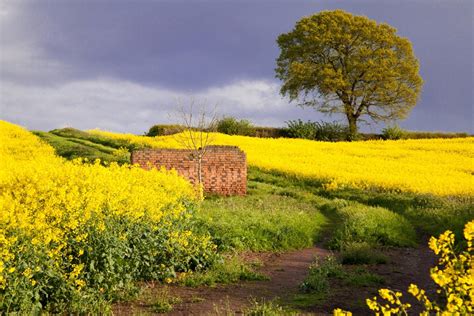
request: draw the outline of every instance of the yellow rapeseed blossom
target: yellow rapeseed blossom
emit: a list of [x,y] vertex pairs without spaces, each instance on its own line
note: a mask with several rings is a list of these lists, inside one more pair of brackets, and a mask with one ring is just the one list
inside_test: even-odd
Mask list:
[[[343,186],[354,186],[362,188],[377,187],[390,190],[409,191],[417,193],[431,193],[442,196],[453,195],[474,195],[474,186],[472,174],[474,173],[474,138],[405,140],[387,141],[378,140],[355,142],[320,142],[300,139],[270,138],[260,138],[241,136],[234,136],[212,133],[213,144],[238,146],[245,151],[250,165],[269,170],[274,170],[300,176],[326,179],[328,191]],[[148,137],[93,130],[89,132],[149,147],[174,148],[181,146],[179,135]]]
[[[112,164],[104,167],[99,161],[85,164],[81,160],[69,161],[55,155],[54,149],[23,128],[4,121],[0,122],[0,310],[5,303],[4,299],[21,300],[22,293],[16,292],[16,284],[28,284],[32,287],[44,286],[50,280],[41,272],[43,268],[50,269],[62,275],[54,276],[79,289],[88,286],[87,277],[82,260],[94,253],[95,245],[88,244],[90,235],[84,229],[106,235],[110,219],[120,219],[122,223],[128,223],[121,234],[126,239],[128,234],[133,234],[133,222],[145,221],[156,231],[177,229],[163,247],[177,247],[176,253],[183,256],[197,247],[194,253],[207,249],[214,252],[214,246],[208,236],[197,236],[181,226],[188,217],[188,204],[200,200],[190,183],[173,171],[155,170],[146,171],[136,166]],[[140,236],[130,236],[135,238],[135,245],[140,240]],[[161,277],[155,273],[155,279]],[[168,251],[174,253],[175,248]]]
[[[439,257],[438,265],[430,270],[431,277],[438,286],[437,292],[441,294],[446,298],[442,303],[431,301],[427,296],[425,290],[421,289],[416,284],[411,284],[407,291],[416,298],[423,305],[424,310],[420,315],[428,315],[432,314],[443,315],[472,315],[474,312],[474,257],[472,243],[474,236],[474,221],[470,221],[465,226],[464,233],[467,243],[467,250],[457,253],[454,249],[454,236],[452,232],[446,231],[437,238],[432,237],[429,244],[430,247]],[[406,315],[410,305],[401,301],[402,293],[388,289],[379,289],[379,295],[386,303],[379,302],[376,297],[366,300],[367,306],[377,315],[381,314],[386,315],[397,315],[401,314]]]

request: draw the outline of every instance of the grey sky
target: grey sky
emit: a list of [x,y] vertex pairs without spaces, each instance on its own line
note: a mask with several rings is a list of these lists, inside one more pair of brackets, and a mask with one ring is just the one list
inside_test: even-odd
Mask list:
[[[407,120],[400,123],[403,127],[414,130],[473,131],[473,9],[471,1],[270,1],[19,1],[0,0],[0,117],[33,129],[47,130],[64,126],[105,129],[141,133],[154,123],[167,122],[176,105],[176,98],[186,101],[191,97],[219,104],[219,112],[249,119],[258,124],[282,126],[286,120],[298,118],[334,120],[309,109],[298,108],[279,95],[279,82],[274,77],[275,60],[279,52],[275,40],[280,33],[289,31],[299,18],[322,10],[339,8],[391,24],[413,42],[415,52],[421,63],[421,73],[425,83],[421,99]],[[380,127],[364,127],[370,131]]]

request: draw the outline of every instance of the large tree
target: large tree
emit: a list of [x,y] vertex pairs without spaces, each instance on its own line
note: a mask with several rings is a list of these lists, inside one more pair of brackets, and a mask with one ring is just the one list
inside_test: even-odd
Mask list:
[[387,121],[405,118],[416,103],[422,87],[423,81],[419,73],[419,63],[413,52],[412,46],[409,40],[398,35],[396,29],[384,23],[379,23],[364,16],[356,16],[341,10],[325,11],[301,19],[291,32],[279,36],[277,40],[281,53],[277,61],[276,76],[283,81],[281,93],[288,96],[303,106],[311,106],[325,113],[343,113],[347,118],[351,135],[356,136],[358,121],[365,117],[377,121]]

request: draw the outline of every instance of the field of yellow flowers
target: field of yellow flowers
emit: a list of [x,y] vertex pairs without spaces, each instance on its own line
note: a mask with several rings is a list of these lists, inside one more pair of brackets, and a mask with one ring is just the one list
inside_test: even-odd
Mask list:
[[[441,196],[459,195],[464,196],[474,196],[473,176],[474,172],[474,138],[444,139],[425,139],[415,140],[344,142],[331,143],[297,139],[277,139],[211,134],[215,145],[237,145],[247,153],[248,164],[267,170],[273,170],[294,175],[319,179],[325,182],[325,187],[330,190],[346,186],[361,188],[373,187],[396,191],[420,193],[430,193]],[[153,147],[180,147],[179,136],[148,137],[92,130],[91,133],[129,141],[133,143]]]
[[37,137],[20,127],[0,120],[0,311],[6,312],[37,311],[43,309],[53,312],[63,311],[80,312],[93,300],[96,308],[129,290],[136,280],[164,280],[168,283],[180,273],[205,267],[215,260],[215,248],[208,235],[195,233],[191,222],[193,206],[199,199],[190,184],[175,173],[155,170],[149,172],[136,167],[114,164],[104,166],[97,162],[84,164],[80,161],[67,161],[55,155],[53,148],[40,141]]

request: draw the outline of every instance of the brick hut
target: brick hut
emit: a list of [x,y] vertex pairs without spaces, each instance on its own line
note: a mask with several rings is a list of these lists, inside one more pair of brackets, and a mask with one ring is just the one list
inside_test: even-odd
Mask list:
[[[236,146],[208,146],[202,161],[201,169],[202,173],[202,182],[206,193],[225,195],[246,195],[247,171],[246,154]],[[186,149],[143,149],[132,152],[131,159],[132,164],[137,164],[146,169],[152,166],[159,168],[164,167],[169,170],[174,169],[182,176],[188,179],[193,183],[197,183],[198,167],[196,159],[194,159],[195,151]]]

